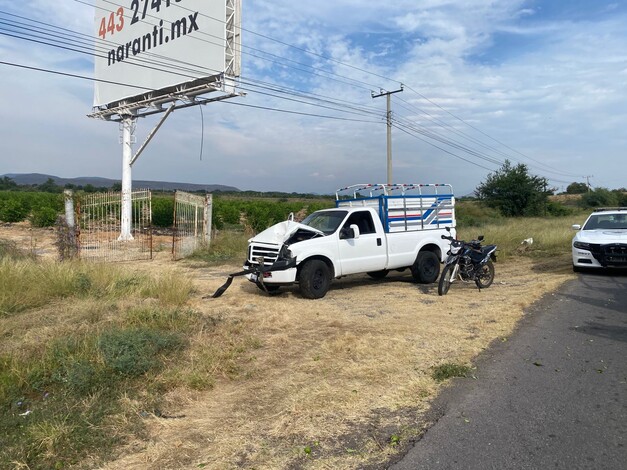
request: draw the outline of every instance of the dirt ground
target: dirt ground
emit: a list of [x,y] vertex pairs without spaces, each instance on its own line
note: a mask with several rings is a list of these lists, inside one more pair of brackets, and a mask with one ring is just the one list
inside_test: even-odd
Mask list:
[[[206,300],[201,297],[214,292],[226,279],[227,274],[241,269],[236,264],[209,268],[196,262],[171,262],[167,250],[157,251],[155,260],[128,264],[129,269],[175,269],[193,278],[197,291],[189,305],[199,312],[236,323],[259,343],[257,348],[246,359],[244,372],[239,380],[222,379],[208,392],[192,392],[185,389],[175,390],[165,397],[169,408],[163,414],[177,418],[145,417],[149,439],[130,442],[104,469],[172,469],[190,468],[222,469],[345,469],[382,468],[429,425],[429,405],[444,385],[431,378],[434,367],[446,363],[467,365],[494,341],[507,341],[526,308],[541,297],[551,293],[573,276],[567,257],[542,263],[528,258],[511,259],[497,264],[494,286],[480,291],[473,285],[453,285],[448,296],[438,297],[436,285],[414,285],[409,274],[393,272],[385,279],[376,281],[362,275],[336,280],[325,298],[311,301],[301,297],[295,287],[282,290],[279,295],[268,296],[244,279],[239,277],[221,298]],[[0,227],[0,238],[19,239],[41,256],[55,256],[50,232]]]

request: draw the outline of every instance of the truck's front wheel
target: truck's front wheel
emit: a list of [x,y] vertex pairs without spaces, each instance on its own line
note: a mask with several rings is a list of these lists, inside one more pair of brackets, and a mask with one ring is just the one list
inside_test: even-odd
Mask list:
[[425,284],[429,284],[436,281],[440,272],[440,261],[438,257],[435,253],[429,251],[425,251],[419,253],[415,262],[411,269],[412,275],[417,282]]
[[317,299],[325,296],[329,289],[331,281],[331,277],[330,270],[326,263],[320,260],[309,260],[311,261],[306,261],[300,272],[299,281],[299,287],[303,296],[310,299]]

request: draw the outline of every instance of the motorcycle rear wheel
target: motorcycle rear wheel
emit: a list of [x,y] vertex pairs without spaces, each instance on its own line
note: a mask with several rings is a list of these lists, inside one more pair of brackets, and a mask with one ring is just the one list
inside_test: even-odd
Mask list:
[[445,265],[442,272],[438,285],[438,294],[441,296],[446,295],[450,287],[451,281],[451,277],[453,269],[455,265],[451,264],[452,265]]
[[482,266],[480,271],[476,275],[475,282],[478,288],[485,288],[489,287],[492,283],[494,279],[494,272],[495,274],[493,262],[489,260],[486,264]]

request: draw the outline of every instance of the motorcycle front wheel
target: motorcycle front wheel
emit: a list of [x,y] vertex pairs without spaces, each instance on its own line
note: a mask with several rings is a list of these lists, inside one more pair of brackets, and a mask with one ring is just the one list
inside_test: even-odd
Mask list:
[[492,283],[494,279],[494,267],[493,262],[489,260],[486,264],[482,266],[480,270],[476,275],[475,282],[478,288],[485,288],[489,287]]
[[444,266],[438,285],[438,294],[441,296],[446,295],[450,287],[451,281],[451,277],[455,264],[450,264]]

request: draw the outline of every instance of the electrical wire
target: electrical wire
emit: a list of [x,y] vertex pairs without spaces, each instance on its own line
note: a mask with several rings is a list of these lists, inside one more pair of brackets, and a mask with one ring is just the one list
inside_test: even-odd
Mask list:
[[[337,111],[381,117],[381,112],[375,108],[351,103],[345,100],[340,100],[289,88],[278,85],[244,77],[240,77],[240,83],[248,88],[241,89],[256,94]],[[441,143],[463,151],[473,156],[495,164],[504,163],[457,141],[440,135],[436,132],[409,120],[401,122],[397,119],[396,127],[411,135],[414,132]],[[376,87],[371,84],[340,75],[254,48],[248,48],[254,51],[269,55],[275,58],[308,68],[304,69],[280,63],[276,60],[248,53],[253,57],[269,61],[282,67],[317,76],[322,76],[326,79],[332,79],[357,88],[364,84],[371,89]],[[93,41],[91,36],[69,30],[39,21],[0,11],[0,12],[40,24],[49,26],[56,30],[61,29],[73,35],[79,42],[72,44],[74,48],[46,42],[36,35],[31,27],[26,30],[32,32],[32,37],[21,37],[14,34],[0,32],[2,34],[16,38],[61,48],[71,51],[93,55],[93,49],[81,50],[81,37],[88,38]],[[241,30],[319,58],[383,79],[396,82],[396,80],[362,69],[332,58],[301,48],[253,31],[241,27]],[[448,111],[415,90],[411,86],[404,84],[409,90],[481,134],[524,157],[543,165],[543,164],[509,147],[468,123],[459,117]],[[304,113],[282,109],[236,103],[225,101],[225,103],[234,104],[261,109],[303,115],[362,122],[375,122],[364,120],[352,119],[309,113]],[[510,156],[492,146],[486,144],[456,129],[449,124],[436,118],[443,126],[484,148],[491,150],[513,160]],[[189,78],[196,78],[196,73],[201,72],[195,65],[175,60],[179,67],[175,71],[169,70],[167,71],[182,76],[187,76],[182,72],[190,72]],[[135,65],[162,71],[164,70],[144,63],[163,66],[170,65],[163,62],[154,62],[146,60],[139,60],[135,57]],[[97,39],[97,49],[101,52],[107,52],[118,45],[109,41]],[[86,78],[73,74],[69,74],[32,67],[24,67],[28,68],[81,78]],[[146,88],[135,85],[117,83],[112,81],[100,80],[93,80],[105,83],[118,84],[146,90]],[[210,44],[223,46],[223,42],[217,43],[202,39],[201,40]],[[224,24],[225,20],[214,18],[207,15],[202,15]],[[107,0],[103,0],[118,7],[123,5]],[[78,3],[94,6],[84,1],[74,0]],[[413,108],[413,105],[401,99],[401,101]],[[66,39],[68,37],[56,35],[57,38]],[[159,58],[156,54],[150,53],[151,57]],[[169,58],[162,56],[162,59],[172,62]],[[342,79],[330,78],[328,74]],[[20,65],[1,62],[6,65]],[[411,109],[402,106],[406,111]],[[180,5],[175,5],[189,11]],[[559,172],[555,172],[560,174],[569,175]],[[243,50],[241,54],[247,54]],[[485,169],[489,168],[478,165]],[[202,73],[207,74],[204,69]]]

